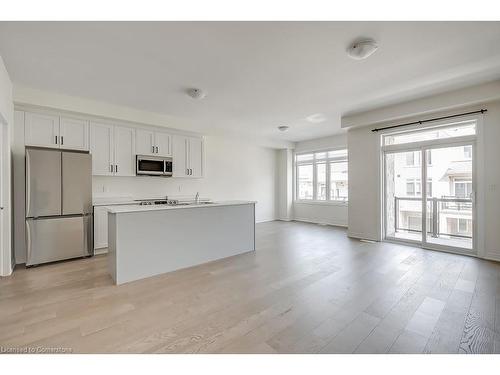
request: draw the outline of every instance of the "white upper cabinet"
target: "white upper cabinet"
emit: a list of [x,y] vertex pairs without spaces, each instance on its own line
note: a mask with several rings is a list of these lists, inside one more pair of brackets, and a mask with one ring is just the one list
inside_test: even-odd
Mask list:
[[92,157],[92,175],[109,176],[136,176],[136,155],[172,157],[173,161],[173,177],[200,178],[204,176],[204,137],[198,137],[178,135],[173,136],[159,129],[153,128],[116,125],[105,120],[96,121],[89,117],[62,113],[50,113],[24,112],[25,146],[32,146],[85,151],[90,150]]
[[142,129],[137,129],[136,134],[136,148],[137,154],[142,155],[167,156],[172,156],[171,147],[171,136],[167,133]]
[[204,139],[200,138],[188,137],[189,145],[189,161],[190,175],[191,177],[200,178],[203,176],[203,140]]
[[89,150],[89,122],[86,120],[76,118],[64,117],[60,117],[60,144],[61,148],[67,149],[82,150]]
[[26,112],[25,117],[25,144],[28,146],[49,147],[54,148],[59,148],[59,116],[32,113]]
[[109,124],[95,122],[91,122],[90,135],[91,133],[90,147],[92,158],[92,171],[93,175],[98,175],[109,176],[114,174],[114,141],[113,136],[114,130],[114,126]]
[[199,178],[203,177],[203,153],[204,143],[203,138],[180,136],[175,135],[173,138],[173,177],[182,177]]
[[161,132],[155,132],[155,145],[157,153],[157,155],[162,156],[170,156],[172,155],[171,146],[171,137],[169,134]]
[[173,137],[173,177],[187,177],[188,175],[187,151],[188,149],[187,141],[187,137],[175,135]]
[[61,117],[54,115],[34,113],[26,112],[25,119],[25,145],[32,146],[81,150],[89,150],[89,128],[88,121],[82,119],[67,117]]
[[136,148],[137,154],[142,155],[155,155],[155,151],[156,151],[154,143],[154,132],[152,131],[141,129],[137,129],[136,134]]
[[135,149],[136,133],[135,129],[121,126],[114,126],[114,160],[115,170],[114,175],[119,176],[136,176],[135,159]]
[[116,176],[135,176],[135,129],[127,127],[95,122],[91,122],[91,148],[93,168],[93,175]]

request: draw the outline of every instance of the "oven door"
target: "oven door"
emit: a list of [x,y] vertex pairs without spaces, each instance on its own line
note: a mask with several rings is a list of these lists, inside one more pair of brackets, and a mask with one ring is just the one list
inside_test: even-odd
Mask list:
[[165,166],[164,159],[160,158],[146,157],[142,157],[138,155],[136,163],[136,175],[164,175],[165,171]]

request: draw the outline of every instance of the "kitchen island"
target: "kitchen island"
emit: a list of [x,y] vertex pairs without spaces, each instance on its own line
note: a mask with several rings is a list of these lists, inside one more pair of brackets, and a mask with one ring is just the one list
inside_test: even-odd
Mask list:
[[108,206],[108,225],[109,231],[108,270],[116,284],[120,284],[240,254],[255,250],[255,202],[243,201],[228,201],[211,203],[172,206],[158,205],[149,206],[131,205]]

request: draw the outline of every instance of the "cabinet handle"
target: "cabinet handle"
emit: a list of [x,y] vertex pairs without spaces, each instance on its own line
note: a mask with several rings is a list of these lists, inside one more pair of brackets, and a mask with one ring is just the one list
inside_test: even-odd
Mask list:
[[190,169],[190,175],[192,175],[192,169]]
[[189,169],[186,169],[186,175],[189,175]]
[[61,138],[61,145],[64,145],[64,139],[62,135]]
[[55,139],[55,144],[58,144],[58,137],[56,134]]
[[117,174],[118,170],[118,165],[115,165],[115,171]]
[[159,148],[160,147],[156,146],[156,153],[159,153]]
[[114,165],[110,164],[110,172],[113,172],[113,166]]

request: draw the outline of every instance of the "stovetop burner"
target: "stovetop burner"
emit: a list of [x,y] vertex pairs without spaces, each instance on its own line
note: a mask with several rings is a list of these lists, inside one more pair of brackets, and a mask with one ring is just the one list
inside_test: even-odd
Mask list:
[[179,203],[178,200],[148,200],[146,201],[142,201],[138,204],[143,205],[176,205]]

